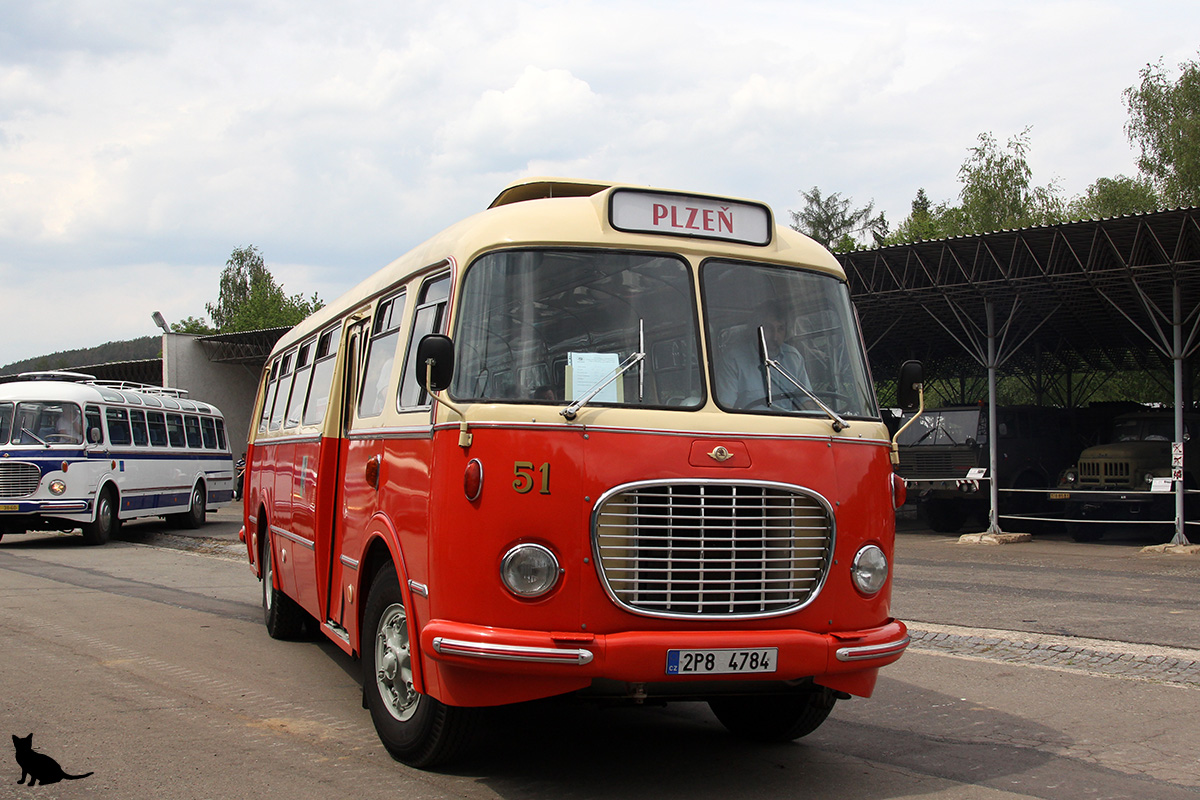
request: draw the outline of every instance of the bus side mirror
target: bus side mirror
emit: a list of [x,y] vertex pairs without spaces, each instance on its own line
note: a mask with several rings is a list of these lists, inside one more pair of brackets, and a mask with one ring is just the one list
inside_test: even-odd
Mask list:
[[99,428],[93,427],[89,429],[89,440],[91,444],[99,444],[102,440],[102,434]]
[[920,401],[920,396],[923,383],[923,366],[920,361],[908,360],[901,365],[897,386],[897,400],[901,408],[908,410],[916,408]]
[[418,345],[415,368],[415,377],[419,385],[435,392],[443,390],[448,387],[453,377],[454,363],[454,347],[451,338],[441,334],[428,334],[421,339]]

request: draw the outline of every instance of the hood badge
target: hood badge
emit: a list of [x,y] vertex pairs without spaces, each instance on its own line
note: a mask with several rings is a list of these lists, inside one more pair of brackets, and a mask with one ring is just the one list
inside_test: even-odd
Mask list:
[[728,449],[723,446],[718,446],[706,455],[719,463],[722,463],[734,457],[732,453]]

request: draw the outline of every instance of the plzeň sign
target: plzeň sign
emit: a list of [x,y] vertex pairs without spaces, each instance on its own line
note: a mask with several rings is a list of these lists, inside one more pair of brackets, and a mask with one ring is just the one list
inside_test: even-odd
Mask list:
[[610,203],[610,219],[614,228],[627,232],[664,234],[716,239],[755,245],[767,245],[771,240],[771,213],[765,206],[726,199],[624,189],[612,192]]

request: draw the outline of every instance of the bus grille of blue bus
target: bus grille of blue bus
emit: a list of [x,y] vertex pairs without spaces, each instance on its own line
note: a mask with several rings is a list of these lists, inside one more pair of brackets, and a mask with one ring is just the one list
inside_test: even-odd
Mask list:
[[41,473],[37,465],[25,462],[5,462],[0,464],[0,497],[20,497],[32,495],[37,489],[40,483]]
[[623,607],[640,614],[669,617],[763,617],[789,613],[810,602],[822,586],[830,564],[834,543],[834,526],[826,506],[811,495],[776,485],[713,483],[645,483],[622,488],[605,500],[593,517],[593,544],[600,576],[610,596]]

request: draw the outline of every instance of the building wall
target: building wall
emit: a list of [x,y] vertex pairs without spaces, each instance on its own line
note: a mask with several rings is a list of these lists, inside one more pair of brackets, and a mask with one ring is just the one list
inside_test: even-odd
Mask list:
[[231,448],[235,461],[246,448],[251,415],[262,365],[215,363],[210,361],[197,335],[170,333],[163,335],[163,387],[187,390],[187,398],[213,404],[223,413]]

